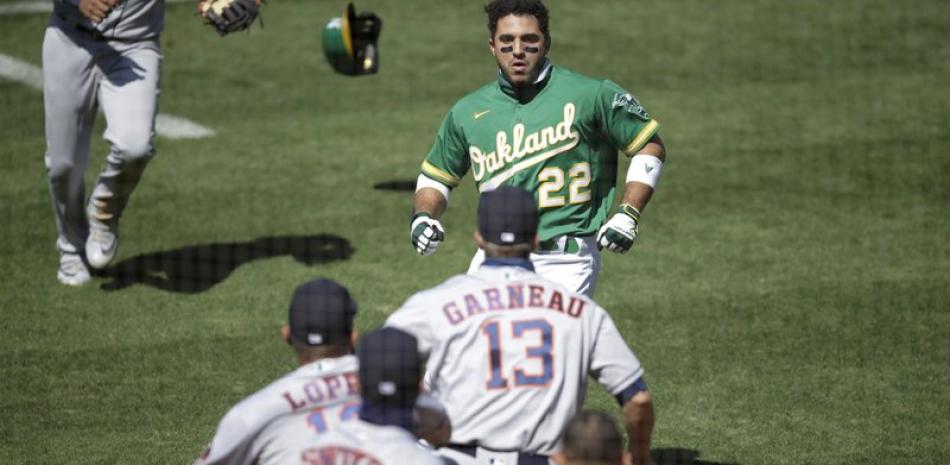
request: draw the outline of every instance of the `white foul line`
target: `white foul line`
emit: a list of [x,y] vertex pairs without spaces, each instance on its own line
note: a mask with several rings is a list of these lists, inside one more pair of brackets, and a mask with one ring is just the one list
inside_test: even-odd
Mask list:
[[[156,116],[156,131],[158,135],[171,139],[187,139],[209,137],[215,135],[214,131],[182,117],[161,113]],[[43,76],[40,68],[4,54],[0,52],[0,76],[23,84],[38,90],[43,91]]]
[[[53,1],[47,0],[29,0],[0,5],[0,15],[20,14],[41,13],[48,13],[52,11],[53,7]],[[195,2],[195,0],[166,0],[167,3],[174,3]]]

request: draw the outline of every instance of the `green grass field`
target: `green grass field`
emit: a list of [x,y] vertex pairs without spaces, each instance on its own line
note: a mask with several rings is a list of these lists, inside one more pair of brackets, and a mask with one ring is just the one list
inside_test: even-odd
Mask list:
[[[631,254],[606,256],[597,295],[645,364],[658,415],[654,444],[660,464],[805,465],[950,464],[950,89],[950,9],[942,0],[748,0],[640,2],[551,0],[554,62],[589,74],[611,78],[634,92],[658,120],[670,154],[662,184],[644,215],[640,240]],[[408,296],[468,267],[476,197],[469,179],[454,196],[446,219],[447,243],[431,258],[417,257],[408,245],[409,192],[374,189],[377,183],[414,179],[444,112],[462,95],[495,77],[480,2],[456,0],[362,0],[356,6],[382,15],[381,74],[355,79],[332,74],[320,51],[321,26],[342,9],[342,1],[272,0],[265,8],[266,29],[221,39],[192,16],[192,4],[168,4],[161,109],[215,129],[218,136],[199,140],[157,139],[158,156],[148,170],[122,221],[122,244],[114,271],[79,290],[56,282],[55,230],[45,180],[42,94],[0,77],[0,464],[187,464],[201,451],[227,407],[293,367],[293,356],[277,337],[294,286],[322,275],[348,285],[361,305],[359,328],[374,328]],[[0,15],[0,52],[38,66],[47,14]],[[105,158],[100,120],[89,181]],[[614,412],[614,402],[596,387],[587,403]]]

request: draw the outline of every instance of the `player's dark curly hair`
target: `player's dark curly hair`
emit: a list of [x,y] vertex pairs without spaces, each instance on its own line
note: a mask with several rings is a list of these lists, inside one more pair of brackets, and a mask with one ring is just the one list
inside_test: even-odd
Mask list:
[[551,40],[549,30],[549,14],[548,10],[541,0],[493,0],[484,7],[488,17],[488,28],[493,39],[497,30],[497,24],[500,19],[508,15],[525,16],[529,15],[533,16],[537,19],[541,31],[544,37],[546,45],[550,48]]

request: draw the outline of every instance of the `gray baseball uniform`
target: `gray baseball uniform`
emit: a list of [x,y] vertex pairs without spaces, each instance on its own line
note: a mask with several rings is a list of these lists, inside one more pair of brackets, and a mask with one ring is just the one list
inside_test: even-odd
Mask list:
[[320,436],[312,445],[302,448],[298,460],[294,462],[287,462],[287,465],[335,465],[342,464],[365,465],[444,465],[443,461],[437,457],[431,450],[420,445],[415,437],[402,427],[378,425],[357,419],[342,425],[338,428]]
[[152,142],[156,112],[161,58],[159,37],[164,21],[164,0],[122,0],[101,23],[94,24],[79,12],[79,0],[56,0],[43,43],[44,100],[47,149],[45,160],[58,233],[57,246],[62,253],[77,253],[82,251],[88,232],[85,208],[84,172],[89,159],[90,139],[98,107],[102,108],[108,125],[103,136],[111,145],[104,168],[96,182],[89,202],[96,205],[103,219],[119,218],[148,161],[154,154]]
[[385,323],[416,335],[422,353],[428,355],[426,383],[430,393],[444,404],[453,423],[452,442],[497,451],[518,451],[531,454],[548,455],[557,449],[563,428],[584,403],[588,374],[614,395],[620,396],[637,384],[643,374],[641,364],[627,345],[607,312],[588,298],[535,274],[526,260],[488,260],[474,274],[458,275],[431,289],[415,294]]
[[321,434],[336,428],[339,423],[355,418],[359,411],[360,400],[358,386],[358,360],[353,354],[337,358],[323,359],[303,366],[281,378],[235,405],[223,418],[210,444],[195,463],[199,465],[223,464],[232,465],[274,465],[291,463],[300,464],[299,451],[302,444],[312,443]]

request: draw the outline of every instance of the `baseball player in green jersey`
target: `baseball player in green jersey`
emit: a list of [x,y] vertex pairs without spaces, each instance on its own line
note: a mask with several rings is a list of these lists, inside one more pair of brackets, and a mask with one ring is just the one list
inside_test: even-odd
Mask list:
[[[439,219],[447,206],[450,192],[470,170],[480,193],[505,185],[517,186],[534,193],[540,213],[540,250],[530,256],[538,273],[575,291],[593,295],[600,266],[600,248],[623,254],[635,243],[640,215],[655,189],[665,158],[665,149],[657,132],[659,125],[632,95],[610,80],[594,79],[552,64],[547,58],[551,43],[548,27],[548,11],[540,0],[494,0],[486,6],[490,34],[489,47],[499,66],[498,79],[460,99],[444,118],[431,150],[422,165],[414,200],[414,212],[410,228],[412,245],[420,255],[433,254],[446,235]],[[618,167],[618,151],[632,157],[621,202],[612,216],[608,214],[613,204]],[[484,256],[479,250],[469,270],[477,269]]]

